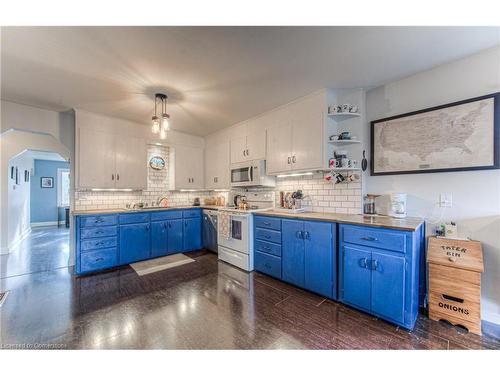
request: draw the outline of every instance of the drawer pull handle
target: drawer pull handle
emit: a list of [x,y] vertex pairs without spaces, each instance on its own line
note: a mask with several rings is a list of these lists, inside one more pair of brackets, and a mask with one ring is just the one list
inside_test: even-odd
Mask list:
[[306,232],[303,232],[303,238],[309,240],[310,238],[310,233],[308,231],[304,231]]
[[104,221],[102,218],[99,218],[95,220],[95,223],[100,223]]
[[370,241],[377,241],[377,238],[369,236],[370,237],[362,237],[361,240]]
[[263,246],[262,249],[265,250],[270,250],[270,247],[268,246]]
[[102,242],[98,242],[94,245],[99,246],[103,246],[104,244],[104,242],[100,241]]
[[94,261],[98,262],[102,261],[105,259],[101,257],[99,258],[98,258]]
[[95,234],[101,234],[105,233],[101,230],[97,231],[96,230]]
[[465,300],[457,297],[449,296],[451,295],[442,294],[442,296],[444,299],[460,303],[463,303],[464,301]]
[[272,224],[269,222],[263,222],[264,225],[269,226]]
[[267,263],[265,263],[265,267],[267,268],[271,268],[271,266]]

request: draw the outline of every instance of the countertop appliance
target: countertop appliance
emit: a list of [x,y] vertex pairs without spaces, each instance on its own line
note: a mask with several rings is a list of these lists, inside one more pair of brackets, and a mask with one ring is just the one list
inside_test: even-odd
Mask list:
[[276,178],[273,176],[266,176],[266,160],[255,160],[249,162],[235,163],[231,164],[230,172],[231,178],[231,187],[250,187],[254,186],[269,187],[274,187],[276,184]]
[[273,209],[274,207],[274,192],[247,192],[247,197],[248,209],[244,210],[236,207],[219,208],[218,243],[218,255],[219,259],[250,272],[254,269],[253,262],[253,217],[252,213]]
[[218,251],[218,243],[217,239],[218,227],[218,214],[217,210],[204,209],[202,212],[203,216],[202,240],[204,248],[217,253]]

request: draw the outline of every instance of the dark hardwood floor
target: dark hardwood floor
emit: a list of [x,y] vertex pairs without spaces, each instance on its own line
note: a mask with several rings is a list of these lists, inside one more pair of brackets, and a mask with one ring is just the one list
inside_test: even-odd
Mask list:
[[175,349],[500,349],[500,338],[494,326],[484,325],[484,336],[468,334],[442,323],[430,321],[421,315],[414,331],[410,332],[345,306],[257,273],[247,273],[217,260],[216,255],[203,251],[190,254],[196,262],[140,277],[129,267],[104,273],[76,278],[71,269],[65,268],[0,279],[0,291],[10,291],[0,311],[0,346],[5,349],[12,348],[109,349],[127,348],[150,349],[156,348]]

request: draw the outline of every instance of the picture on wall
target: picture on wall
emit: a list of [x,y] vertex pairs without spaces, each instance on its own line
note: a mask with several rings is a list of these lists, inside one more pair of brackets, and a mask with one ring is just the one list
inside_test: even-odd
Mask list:
[[500,93],[483,96],[377,120],[371,122],[371,175],[382,175],[457,171],[491,169],[500,169],[499,145],[500,129]]
[[53,182],[53,177],[41,177],[41,188],[52,188],[54,187]]

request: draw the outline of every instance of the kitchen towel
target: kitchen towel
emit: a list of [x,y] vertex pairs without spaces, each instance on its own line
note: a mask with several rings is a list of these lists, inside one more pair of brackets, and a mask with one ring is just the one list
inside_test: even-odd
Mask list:
[[231,233],[230,226],[230,216],[229,212],[219,211],[218,216],[219,221],[218,222],[218,226],[219,234],[223,237],[228,239],[229,238]]

